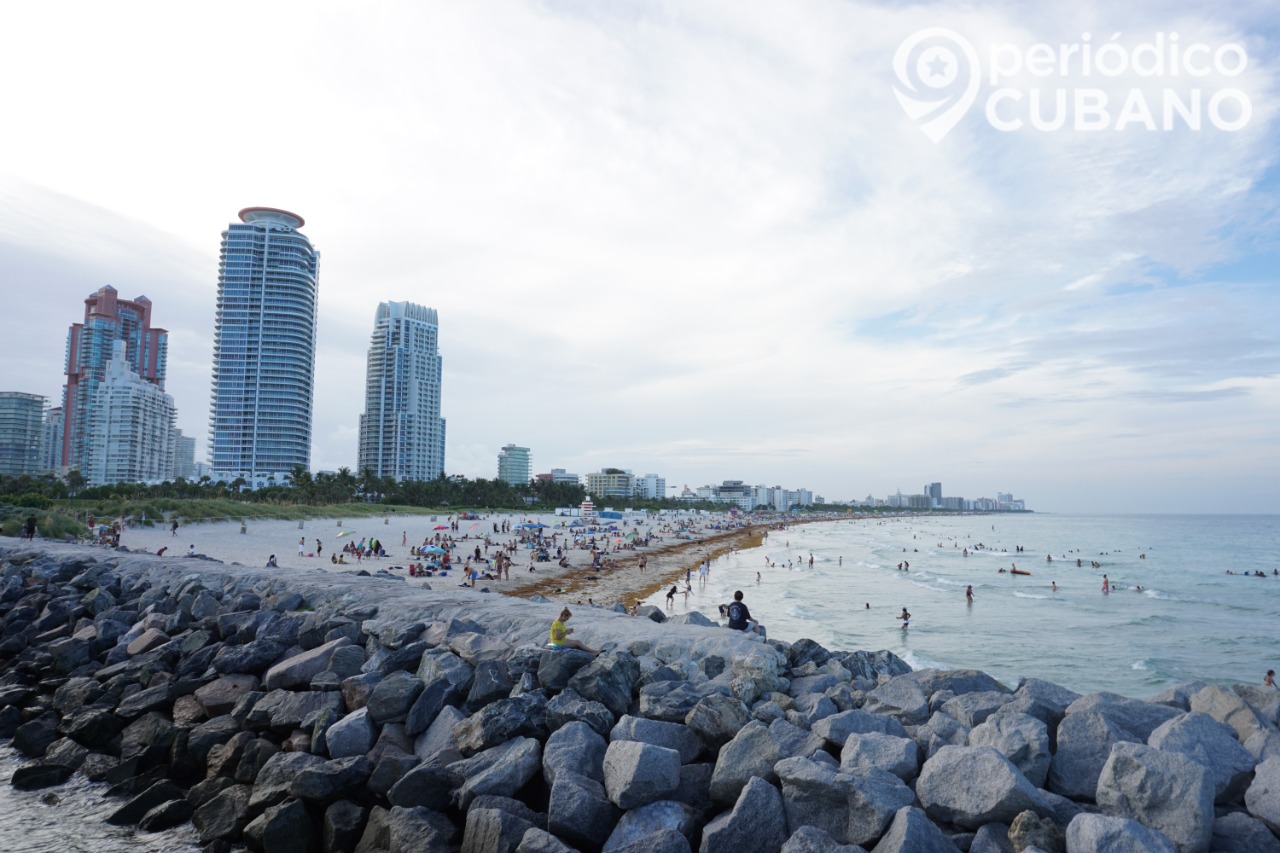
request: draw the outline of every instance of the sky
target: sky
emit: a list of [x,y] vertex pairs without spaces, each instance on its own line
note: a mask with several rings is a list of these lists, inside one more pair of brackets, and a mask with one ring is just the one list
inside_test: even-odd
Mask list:
[[[182,430],[206,446],[219,236],[244,206],[295,210],[321,256],[313,470],[354,467],[369,339],[378,302],[405,299],[439,310],[448,473],[494,478],[502,444],[530,446],[535,472],[620,467],[692,487],[728,479],[811,490],[831,501],[915,491],[940,480],[945,494],[974,498],[1010,491],[1037,511],[1280,513],[1280,243],[1278,237],[1280,54],[1274,3],[759,2],[256,3],[6,4],[0,17],[0,277],[8,309],[0,318],[1,388],[61,398],[66,332],[101,285],[153,300],[153,323],[169,331],[168,381]],[[1169,101],[1201,103],[1199,122],[1183,119]]]

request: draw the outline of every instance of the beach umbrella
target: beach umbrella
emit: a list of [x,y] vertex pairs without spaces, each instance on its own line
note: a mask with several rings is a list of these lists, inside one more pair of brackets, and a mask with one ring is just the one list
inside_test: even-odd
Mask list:
[[441,555],[447,553],[445,549],[440,548],[436,546],[431,546],[423,550],[425,553],[432,554],[439,554]]
[[444,530],[450,529],[445,525],[438,525],[433,528],[435,531]]

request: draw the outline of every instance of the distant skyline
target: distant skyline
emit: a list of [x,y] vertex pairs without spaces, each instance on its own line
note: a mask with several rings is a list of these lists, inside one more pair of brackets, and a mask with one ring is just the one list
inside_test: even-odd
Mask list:
[[[380,301],[409,301],[438,310],[447,473],[493,478],[497,451],[509,442],[532,449],[533,472],[626,468],[692,487],[731,479],[809,489],[831,501],[909,492],[937,480],[949,497],[1013,493],[1039,512],[1280,512],[1280,256],[1278,198],[1280,54],[1274,2],[1086,4],[1039,8],[1020,3],[735,2],[578,4],[481,1],[473,4],[150,6],[128,10],[88,3],[27,4],[6,9],[0,47],[1,104],[9,131],[0,138],[0,278],[10,302],[1,323],[7,390],[60,398],[66,332],[86,298],[105,285],[152,300],[154,325],[169,330],[167,390],[203,458],[208,433],[219,237],[241,208],[270,205],[299,213],[321,258],[311,470],[355,469],[370,320]],[[894,56],[913,35],[935,27],[962,35],[982,63],[1002,44],[1148,43],[1174,32],[1183,44],[1237,45],[1249,62],[1239,74],[1194,79],[1209,92],[1228,86],[1246,95],[1252,111],[1242,129],[997,130],[982,106],[1000,85],[1050,92],[1067,88],[1190,92],[1192,78],[982,76],[973,105],[936,143],[907,109]],[[998,118],[1030,110],[1030,96],[1001,100]]]

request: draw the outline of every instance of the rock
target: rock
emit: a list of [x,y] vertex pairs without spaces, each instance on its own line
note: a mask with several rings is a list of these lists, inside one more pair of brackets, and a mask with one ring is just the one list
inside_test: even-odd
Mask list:
[[548,832],[536,827],[531,827],[525,832],[516,848],[516,853],[579,853],[575,849],[570,847]]
[[166,712],[171,709],[174,698],[173,688],[167,684],[163,684],[140,691],[122,700],[117,706],[115,710],[116,715],[126,720],[130,720],[148,712]]
[[889,772],[908,782],[915,778],[919,769],[919,749],[914,740],[873,732],[850,735],[841,751],[840,764],[842,770],[852,770],[876,768]]
[[736,698],[716,693],[703,698],[688,712],[684,722],[700,739],[709,751],[714,753],[733,738],[736,733],[751,720],[750,712],[744,703]]
[[1008,759],[991,747],[967,747],[945,746],[924,764],[916,785],[916,791],[925,810],[931,817],[973,830],[989,822],[1009,823],[1020,813],[1029,809],[1045,811],[1045,806],[1036,789]]
[[223,645],[218,651],[213,660],[213,667],[220,674],[244,673],[261,674],[282,656],[288,649],[288,645],[273,639],[260,639],[240,645]]
[[595,656],[583,651],[572,649],[546,650],[540,658],[537,673],[539,684],[546,690],[557,692],[567,687],[571,679],[576,673],[594,660]]
[[1263,684],[1238,684],[1231,685],[1232,690],[1249,704],[1265,722],[1275,725],[1280,724],[1280,692],[1274,688]]
[[516,737],[546,738],[545,716],[546,700],[541,694],[531,693],[492,703],[454,726],[453,733],[459,751],[465,756],[482,752]]
[[[463,700],[464,694],[460,686],[451,681],[446,677],[438,677],[427,683],[406,716],[405,725],[407,734],[414,736],[424,731],[434,723],[444,709],[455,706]],[[458,663],[465,667],[466,665],[459,660]]]
[[325,739],[328,753],[331,758],[343,758],[367,754],[372,748],[376,738],[377,730],[365,707],[346,715],[330,726],[325,732]]
[[1234,691],[1218,685],[1210,685],[1193,694],[1188,702],[1190,711],[1205,713],[1214,719],[1233,728],[1242,743],[1257,731],[1266,729],[1275,723],[1268,723],[1253,707]]
[[610,800],[621,809],[630,810],[664,799],[676,791],[680,780],[680,754],[674,750],[634,741],[615,741],[607,747],[603,762],[604,784]]
[[1213,803],[1214,788],[1208,768],[1183,754],[1163,752],[1145,745],[1123,742],[1115,745],[1099,779],[1097,791],[1097,801],[1103,812],[1111,816],[1132,819],[1160,832],[1171,840],[1180,853],[1205,853],[1211,840],[1214,816]]
[[90,748],[105,748],[124,728],[124,721],[107,711],[97,708],[87,708],[64,719],[63,729],[69,737]]
[[477,710],[485,705],[509,695],[514,684],[505,661],[497,660],[486,660],[476,664],[471,688],[466,699],[467,707],[472,711]]
[[[689,851],[689,840],[697,829],[698,819],[696,811],[684,804],[666,800],[661,800],[629,811],[623,816],[603,847],[604,853],[642,853],[646,851]],[[685,846],[679,846],[682,839]]]
[[585,699],[570,687],[549,701],[546,706],[546,726],[553,731],[572,721],[583,721],[602,736],[608,735],[614,725],[615,719],[611,711],[603,704]]
[[373,762],[365,755],[336,759],[303,768],[295,777],[290,787],[291,796],[308,800],[332,801],[348,795],[355,795],[368,781],[373,770]]
[[1015,851],[1022,851],[1033,846],[1048,853],[1065,853],[1065,836],[1062,830],[1051,820],[1041,817],[1032,811],[1025,811],[1015,818],[1007,833],[1009,839]]
[[958,853],[959,849],[932,823],[920,809],[908,806],[898,809],[883,836],[873,849],[872,853]]
[[623,652],[598,655],[589,661],[586,666],[576,670],[566,686],[587,699],[604,704],[616,718],[627,712],[632,702],[634,687],[640,676],[639,664],[632,655]]
[[806,825],[818,827],[842,843],[866,844],[880,837],[898,810],[915,802],[915,794],[897,777],[885,771],[875,769],[845,772],[811,759],[796,757],[780,761],[774,768],[781,782],[784,807],[790,829]]
[[1176,849],[1172,842],[1160,833],[1132,820],[1089,813],[1082,813],[1072,820],[1066,831],[1066,841],[1068,853],[1176,853]]
[[243,755],[232,776],[237,782],[246,783],[253,783],[258,777],[262,769],[270,759],[281,752],[280,748],[272,740],[265,738],[255,738],[245,744]]
[[1145,740],[1118,727],[1111,719],[1094,710],[1067,714],[1057,728],[1057,749],[1051,761],[1048,782],[1048,790],[1076,800],[1093,801],[1096,794],[1098,777],[1109,756],[1113,745],[1122,741],[1141,742]]
[[926,722],[930,712],[928,700],[930,693],[925,691],[918,678],[912,678],[918,673],[910,673],[892,679],[869,692],[866,697],[862,710],[876,715],[892,717],[904,724],[917,725]]
[[451,792],[456,780],[441,761],[434,760],[421,763],[410,769],[388,789],[387,799],[393,805],[411,808],[420,806],[441,812],[450,806]]
[[536,827],[525,819],[504,810],[493,808],[471,808],[467,814],[461,853],[514,853],[527,831]]
[[187,799],[176,799],[156,805],[142,816],[138,822],[138,827],[145,832],[155,832],[181,825],[190,820],[194,813],[194,807]]
[[639,705],[640,716],[669,722],[684,723],[689,713],[700,700],[710,692],[716,692],[703,687],[699,687],[683,681],[675,680],[645,684],[640,690]]
[[704,828],[700,853],[739,853],[746,850],[775,850],[787,840],[787,817],[780,792],[763,779],[755,778],[747,783],[732,810],[714,819]]
[[250,726],[259,729],[270,729],[281,734],[287,734],[300,727],[305,719],[311,714],[330,709],[338,713],[343,712],[343,700],[340,693],[311,691],[299,692],[277,690],[268,693],[256,702],[248,715],[247,721]]
[[759,777],[770,783],[776,783],[778,779],[773,767],[781,759],[791,755],[784,755],[778,741],[771,736],[768,727],[758,721],[751,721],[742,728],[729,743],[721,749],[715,763],[710,782],[710,795],[713,802],[726,806],[736,803],[743,789],[752,778]]
[[687,726],[681,723],[673,723],[628,715],[624,715],[607,735],[610,741],[628,740],[642,742],[675,750],[680,753],[682,765],[695,761],[703,750],[703,744],[699,737]]
[[1190,710],[1189,702],[1191,695],[1209,685],[1201,680],[1180,683],[1151,697],[1149,701],[1170,706],[1184,712]]
[[483,794],[494,794],[502,796],[512,796],[537,773],[541,766],[542,751],[540,742],[532,738],[518,737],[478,754],[471,758],[448,765],[449,774],[459,783],[455,793],[455,800],[458,808],[465,810],[474,798]]
[[423,690],[423,682],[409,672],[397,670],[390,673],[375,686],[367,701],[366,706],[370,719],[378,725],[390,722],[403,722],[414,703]]
[[139,769],[146,769],[164,762],[174,742],[176,729],[170,720],[155,712],[150,712],[131,723],[121,732],[120,757],[124,760],[137,759]]
[[129,643],[126,650],[129,656],[132,657],[146,653],[160,646],[169,641],[169,637],[162,631],[156,628],[152,628],[143,632],[140,636]]
[[296,777],[309,767],[317,767],[326,763],[323,758],[304,753],[277,752],[264,763],[254,782],[248,805],[255,814],[266,808],[282,804],[289,797],[292,784]]
[[441,756],[447,763],[462,758],[456,748],[452,733],[455,726],[465,718],[464,714],[455,707],[447,706],[442,709],[430,726],[414,740],[414,753],[420,761],[429,761]]
[[149,787],[126,803],[106,818],[106,822],[113,825],[126,825],[137,824],[151,809],[168,802],[185,798],[183,790],[167,779]]
[[59,738],[56,715],[46,714],[30,720],[17,728],[12,737],[12,746],[27,757],[38,757],[43,756],[48,747]]
[[217,794],[195,810],[191,821],[198,831],[201,844],[207,845],[218,840],[236,841],[250,820],[249,803],[251,788],[247,785],[234,785]]
[[1224,803],[1236,801],[1249,783],[1255,764],[1253,757],[1237,740],[1235,730],[1203,713],[1191,712],[1172,719],[1154,730],[1148,740],[1148,745],[1159,750],[1184,754],[1209,769],[1215,792],[1215,802]]
[[297,800],[291,800],[279,805],[268,808],[244,828],[244,836],[251,846],[260,850],[285,853],[307,853],[315,848],[316,834],[311,820],[303,803]]
[[13,771],[10,782],[13,787],[19,790],[37,790],[61,784],[67,781],[75,771],[74,768],[39,760],[21,766]]
[[1006,824],[998,823],[989,823],[978,829],[969,847],[968,853],[1016,853],[1015,849],[1009,838],[1009,828]]
[[351,640],[344,637],[324,644],[288,658],[270,667],[263,676],[262,685],[268,691],[276,689],[295,689],[307,686],[316,675],[328,669],[337,649],[351,645]]
[[1260,729],[1248,738],[1243,745],[1253,758],[1256,764],[1273,757],[1280,756],[1280,732],[1273,729],[1264,730]]
[[970,731],[968,735],[968,745],[973,746],[988,746],[995,749],[1011,761],[1035,787],[1041,787],[1045,785],[1052,759],[1048,729],[1044,721],[1023,713],[997,713]]
[[968,746],[970,730],[949,715],[941,711],[936,711],[924,725],[917,727],[911,735],[924,754],[925,759],[931,758],[942,746]]
[[324,814],[322,829],[322,849],[328,853],[335,853],[339,851],[354,850],[360,839],[368,813],[366,809],[349,800],[340,800],[329,805]]
[[1273,833],[1280,834],[1280,757],[1272,757],[1255,767],[1255,776],[1245,795],[1245,804],[1249,814],[1265,823]]
[[353,711],[363,708],[376,685],[385,677],[383,673],[374,671],[350,676],[342,680],[339,688],[347,709]]
[[607,745],[603,737],[584,722],[570,722],[555,731],[547,740],[543,755],[543,775],[549,785],[553,785],[558,774],[563,771],[571,772],[601,783],[604,781],[603,762]]
[[815,723],[811,729],[814,734],[824,738],[829,745],[837,749],[842,749],[850,734],[881,733],[905,738],[906,733],[901,723],[891,717],[884,717],[859,709],[836,713]]
[[780,853],[867,853],[863,847],[856,845],[846,845],[838,843],[829,834],[814,826],[803,826],[794,831],[781,848]]
[[1015,697],[1005,691],[980,691],[957,696],[943,703],[940,709],[967,727],[972,728],[984,722]]
[[1265,824],[1241,812],[1234,812],[1218,818],[1214,821],[1213,836],[1210,847],[1216,853],[1280,853],[1280,840],[1268,830]]
[[570,843],[595,848],[605,844],[622,814],[610,801],[603,786],[599,782],[563,769],[557,775],[551,789],[548,810],[547,828],[558,837]]

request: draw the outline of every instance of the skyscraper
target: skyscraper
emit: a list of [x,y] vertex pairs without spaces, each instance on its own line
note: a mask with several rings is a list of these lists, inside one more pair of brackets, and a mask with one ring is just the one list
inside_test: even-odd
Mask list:
[[159,482],[173,478],[175,445],[174,425],[175,413],[173,398],[155,385],[144,380],[131,369],[125,354],[127,344],[117,340],[103,380],[96,387],[88,457],[83,472],[89,484],[94,486],[118,483]]
[[280,483],[295,466],[309,467],[311,441],[319,253],[299,230],[305,223],[299,215],[273,208],[253,207],[239,211],[240,223],[231,223],[222,235],[215,327],[210,447],[213,479],[229,481],[242,477],[253,487],[272,481]]
[[47,409],[47,401],[44,396],[19,392],[0,392],[0,475],[10,476],[33,475],[42,473],[46,470],[41,463],[40,453],[43,422]]
[[369,470],[379,477],[391,477],[397,480],[424,480],[438,478],[444,470],[445,421],[441,417],[441,358],[438,352],[438,318],[435,310],[407,302],[383,302],[378,305],[368,357],[365,412],[360,418],[358,453],[358,465],[361,472]]
[[143,295],[132,301],[120,299],[114,287],[105,286],[85,300],[84,322],[73,324],[69,330],[65,360],[66,384],[63,397],[64,423],[60,464],[63,470],[79,469],[87,465],[97,387],[102,382],[116,341],[126,343],[125,356],[130,367],[144,380],[163,390],[167,358],[167,331],[151,328],[151,301]]
[[529,448],[509,444],[502,447],[498,455],[498,479],[514,485],[523,485],[529,483],[531,476],[531,460]]

